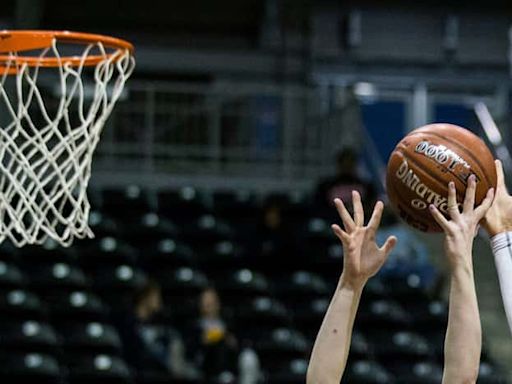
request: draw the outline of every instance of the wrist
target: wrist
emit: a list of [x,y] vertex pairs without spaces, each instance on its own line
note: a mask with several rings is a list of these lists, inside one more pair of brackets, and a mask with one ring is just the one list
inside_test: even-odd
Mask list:
[[510,232],[512,231],[512,225],[508,225],[510,226],[503,225],[495,228],[488,228],[490,229],[485,228],[487,232],[490,237],[493,237],[501,233]]
[[362,278],[357,278],[349,276],[348,276],[344,273],[342,273],[338,285],[338,289],[350,290],[351,291],[357,292],[361,292],[363,289],[368,279]]
[[461,277],[473,276],[473,264],[471,259],[468,261],[464,261],[466,260],[453,264],[452,263],[451,274],[452,278]]
[[490,237],[492,237],[498,234],[512,231],[512,222],[506,222],[508,221],[501,222],[497,224],[490,224],[486,221],[484,219],[481,224]]

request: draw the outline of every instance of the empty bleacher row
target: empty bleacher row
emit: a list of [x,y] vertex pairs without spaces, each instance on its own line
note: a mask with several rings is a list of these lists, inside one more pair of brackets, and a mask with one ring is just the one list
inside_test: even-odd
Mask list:
[[[123,346],[112,319],[114,313],[129,304],[133,291],[149,278],[155,279],[162,287],[164,309],[152,322],[154,326],[171,326],[187,338],[188,324],[197,317],[197,296],[205,288],[213,284],[219,291],[225,312],[242,344],[253,348],[258,354],[264,375],[263,383],[303,383],[310,350],[342,268],[342,249],[337,239],[331,235],[329,225],[333,217],[320,215],[305,197],[281,195],[271,197],[283,209],[280,224],[271,230],[262,225],[265,199],[248,194],[225,192],[202,194],[191,188],[149,194],[136,187],[92,192],[93,210],[89,221],[97,238],[76,241],[71,248],[63,249],[50,241],[42,246],[16,249],[6,243],[0,245],[0,382],[18,382],[29,379],[42,383],[147,383],[168,382],[169,377],[153,375],[135,377],[123,357]],[[397,277],[376,277],[366,287],[358,315],[345,383],[440,383],[442,374],[443,342],[447,319],[447,304],[426,292],[417,274]],[[500,372],[484,352],[479,383],[506,383]]]

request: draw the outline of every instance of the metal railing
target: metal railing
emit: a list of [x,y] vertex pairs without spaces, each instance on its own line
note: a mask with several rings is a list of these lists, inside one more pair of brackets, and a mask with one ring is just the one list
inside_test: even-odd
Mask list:
[[331,171],[335,152],[343,145],[344,121],[333,117],[316,89],[283,85],[279,86],[221,84],[210,86],[192,84],[160,83],[135,83],[130,84],[129,97],[117,105],[106,126],[94,160],[95,174],[141,173],[146,176],[155,175],[192,176],[256,178],[278,182],[310,182]]

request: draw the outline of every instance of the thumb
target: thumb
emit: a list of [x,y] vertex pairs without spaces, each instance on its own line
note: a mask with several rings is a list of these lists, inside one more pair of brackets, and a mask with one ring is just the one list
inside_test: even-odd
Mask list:
[[505,190],[506,191],[507,190],[505,182],[504,173],[502,163],[500,160],[495,160],[496,173],[497,177],[497,189]]
[[387,238],[387,239],[380,249],[382,251],[383,251],[386,256],[390,253],[397,243],[398,240],[397,239],[395,236],[391,236]]

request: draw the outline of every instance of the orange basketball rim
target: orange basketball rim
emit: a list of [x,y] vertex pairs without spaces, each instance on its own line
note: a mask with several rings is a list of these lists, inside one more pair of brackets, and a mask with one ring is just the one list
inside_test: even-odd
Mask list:
[[[121,58],[127,51],[133,55],[134,48],[132,44],[124,40],[112,37],[96,34],[66,31],[17,30],[17,31],[4,30],[0,32],[0,75],[9,74],[16,74],[20,66],[26,65],[30,67],[60,67],[65,64],[73,66],[93,66],[105,60],[115,60]],[[87,55],[60,56],[44,55],[34,53],[51,49],[54,43],[79,46],[100,45],[106,50],[104,52]]]

